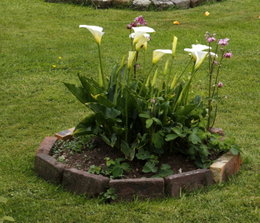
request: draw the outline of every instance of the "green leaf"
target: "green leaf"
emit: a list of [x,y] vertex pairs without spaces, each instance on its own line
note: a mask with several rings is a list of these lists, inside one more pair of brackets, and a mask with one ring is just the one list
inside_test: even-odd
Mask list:
[[150,158],[151,156],[150,152],[147,151],[143,149],[140,149],[136,155],[137,159],[142,160],[146,160]]
[[146,162],[142,170],[142,172],[147,173],[152,173],[150,172],[155,173],[156,173],[158,169],[158,167],[156,167],[157,164],[158,163],[150,160]]
[[147,129],[151,127],[153,123],[153,119],[147,119],[146,122],[146,127]]
[[155,148],[160,149],[161,149],[164,143],[164,139],[163,135],[161,131],[159,131],[157,132],[152,135],[152,142],[155,147]]
[[138,115],[140,116],[138,117],[149,119],[150,117],[150,115],[146,113],[142,113]]
[[153,177],[166,177],[173,174],[173,170],[172,170],[170,165],[166,164],[162,164],[158,173],[152,176]]
[[166,135],[165,141],[171,141],[179,137],[177,134],[170,134]]
[[121,150],[125,156],[126,158],[126,159],[130,160],[130,161],[134,159],[135,154],[135,150],[133,146],[133,148],[129,146],[129,145],[126,141],[122,140],[121,141]]
[[4,216],[3,219],[4,221],[15,222],[14,218],[9,216]]
[[237,155],[240,153],[239,149],[235,148],[237,147],[232,147],[229,151],[232,153],[230,154]]
[[123,174],[124,170],[119,166],[115,166],[111,171],[112,178],[117,178],[123,176]]
[[200,138],[197,134],[197,130],[198,130],[196,127],[195,130],[194,128],[192,132],[189,136],[189,141],[193,143],[191,144],[197,144],[201,143],[201,139]]
[[155,123],[159,125],[162,126],[162,122],[157,118],[153,117],[152,120],[155,122],[157,122]]

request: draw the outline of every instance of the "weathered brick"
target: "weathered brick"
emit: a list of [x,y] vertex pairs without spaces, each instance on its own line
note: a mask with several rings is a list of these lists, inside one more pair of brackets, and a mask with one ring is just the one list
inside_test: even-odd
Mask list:
[[92,197],[92,196],[96,196],[103,192],[108,188],[109,178],[99,175],[91,174],[84,171],[73,168],[69,168],[71,169],[66,169],[63,174],[63,177],[62,184],[64,188],[72,192],[79,194],[85,194]]
[[154,198],[163,197],[164,195],[164,182],[163,178],[140,178],[136,179],[120,179],[110,180],[109,185],[110,188],[114,188],[116,192],[118,200],[131,200],[135,198],[135,197],[142,198]]
[[52,157],[46,154],[42,153],[37,153],[35,159],[35,170],[39,176],[48,181],[54,183],[58,184],[61,183],[62,179],[63,173],[65,166],[64,164],[58,162]]
[[212,171],[214,181],[219,183],[220,182],[226,181],[228,178],[230,176],[238,172],[240,168],[241,162],[241,160],[240,155],[233,155],[230,153],[226,153],[217,159],[210,167],[211,173]]
[[43,141],[41,143],[38,149],[37,148],[37,153],[43,153],[48,155],[49,154],[51,149],[55,142],[56,142],[57,138],[52,136],[53,137],[45,137]]
[[165,190],[166,194],[167,194],[174,197],[178,197],[183,190],[186,191],[191,191],[199,188],[204,186],[213,184],[213,180],[212,175],[210,170],[206,169],[198,169],[196,170],[190,171],[178,174],[170,175],[172,176],[165,177]]

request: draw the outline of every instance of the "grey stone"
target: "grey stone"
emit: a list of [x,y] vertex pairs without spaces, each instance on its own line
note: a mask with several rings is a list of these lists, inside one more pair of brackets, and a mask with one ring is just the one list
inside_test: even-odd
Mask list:
[[176,7],[177,8],[182,9],[186,9],[190,7],[190,0],[171,0],[174,4]]
[[127,6],[132,5],[133,0],[112,0],[112,4],[115,6]]
[[64,188],[72,192],[79,194],[85,194],[91,197],[96,196],[103,192],[105,192],[108,187],[109,179],[109,178],[99,175],[91,174],[85,171],[79,170],[74,168],[70,168],[65,170],[63,176],[62,184]]
[[112,4],[112,0],[91,0],[90,2],[97,8],[109,8]]
[[39,176],[48,181],[53,183],[57,184],[61,183],[62,179],[63,173],[65,166],[64,164],[58,162],[52,157],[46,154],[42,153],[37,153],[35,159],[35,170]]
[[163,178],[139,178],[137,179],[122,179],[110,180],[109,185],[110,188],[114,188],[116,192],[118,200],[132,200],[136,197],[141,198],[154,198],[163,197],[164,195],[164,182]]
[[170,0],[152,0],[152,2],[157,8],[164,9],[171,7],[175,6],[174,5],[174,3]]
[[190,0],[190,7],[192,7],[193,8],[198,6],[208,1],[209,0]]
[[213,184],[214,183],[212,175],[210,170],[208,169],[197,169],[199,170],[195,170],[169,176],[165,178],[165,190],[166,194],[167,194],[174,197],[178,197],[183,190],[186,191],[190,191],[195,190],[201,187]]
[[133,3],[133,7],[139,9],[147,9],[151,4],[151,0],[134,0]]

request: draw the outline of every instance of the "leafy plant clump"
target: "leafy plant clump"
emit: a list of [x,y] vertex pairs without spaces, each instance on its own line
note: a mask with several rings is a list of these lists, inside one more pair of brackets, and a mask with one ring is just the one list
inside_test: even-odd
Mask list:
[[[126,27],[132,31],[129,36],[132,40],[127,59],[123,58],[120,64],[115,65],[109,76],[104,75],[101,50],[101,41],[104,34],[102,27],[97,26],[81,25],[80,28],[86,28],[92,33],[97,44],[99,63],[98,81],[82,75],[78,75],[80,86],[65,82],[66,87],[75,95],[78,100],[91,110],[91,114],[88,115],[75,127],[74,136],[91,135],[98,136],[108,145],[122,152],[126,159],[131,161],[135,159],[146,161],[142,172],[150,172],[164,175],[169,169],[166,165],[159,167],[158,157],[164,154],[181,153],[193,160],[198,167],[208,167],[211,161],[210,155],[231,150],[234,154],[238,152],[238,147],[231,141],[211,132],[217,113],[217,103],[220,99],[219,92],[224,83],[219,81],[220,71],[224,59],[232,57],[232,53],[225,48],[228,43],[229,39],[216,39],[215,35],[206,34],[207,45],[193,44],[191,48],[183,49],[191,55],[181,74],[174,74],[173,69],[178,38],[174,36],[171,49],[158,49],[153,51],[151,67],[146,62],[146,52],[151,35],[156,31],[149,27],[142,17],[137,17],[134,22]],[[208,60],[208,95],[205,99],[198,95],[191,94],[192,83],[204,60]],[[120,176],[123,170],[127,169],[120,160],[113,160],[113,164],[109,165],[107,170],[113,175]],[[164,55],[168,56],[163,65],[159,65]],[[91,171],[98,173],[97,167],[93,167]],[[145,61],[141,66],[140,61]]]

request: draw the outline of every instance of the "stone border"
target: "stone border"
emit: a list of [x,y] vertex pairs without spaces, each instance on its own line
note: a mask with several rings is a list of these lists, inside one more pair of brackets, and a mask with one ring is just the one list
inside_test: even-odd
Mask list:
[[160,9],[160,10],[172,8],[180,9],[184,9],[193,8],[203,4],[207,2],[211,2],[220,1],[222,0],[46,0],[44,1],[50,2],[61,3],[59,2],[67,3],[71,3],[83,5],[92,5],[96,8],[100,8],[121,7],[127,7],[139,10],[156,9]]
[[50,155],[50,151],[55,142],[59,139],[66,139],[73,134],[71,129],[54,134],[57,136],[45,137],[37,150],[35,160],[35,170],[38,175],[49,182],[57,184],[62,184],[65,189],[76,194],[84,194],[90,197],[95,197],[104,192],[109,188],[115,189],[118,200],[132,200],[136,197],[143,199],[144,198],[162,198],[166,196],[175,197],[179,197],[182,191],[192,191],[202,187],[226,181],[231,176],[238,172],[241,164],[241,160],[240,155],[234,155],[227,153],[218,158],[210,167],[209,169],[199,169],[169,176],[164,178],[146,178],[124,179],[110,179],[101,175],[91,174],[85,171],[67,167],[67,166],[62,163],[58,162]]

